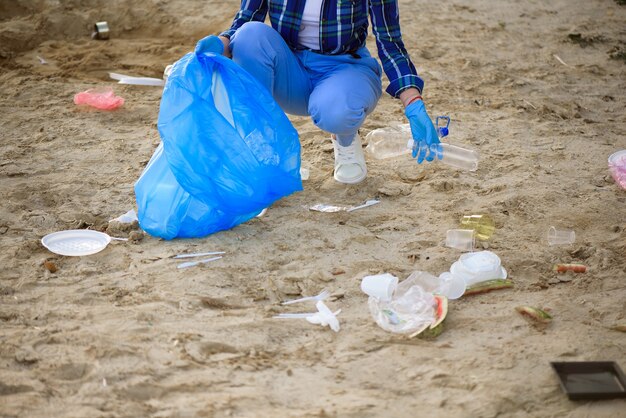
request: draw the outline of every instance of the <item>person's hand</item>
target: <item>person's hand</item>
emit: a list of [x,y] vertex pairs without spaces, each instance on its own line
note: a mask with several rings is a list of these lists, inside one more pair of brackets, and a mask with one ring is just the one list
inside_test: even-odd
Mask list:
[[442,159],[442,151],[436,129],[426,111],[423,101],[419,99],[408,105],[405,110],[405,114],[409,121],[414,142],[412,156],[417,159],[417,163],[420,164],[426,159],[426,161],[433,161],[435,157]]
[[208,53],[212,53],[218,55],[223,55],[225,47],[224,43],[220,37],[214,35],[210,35],[202,39],[196,44],[195,51],[196,54]]

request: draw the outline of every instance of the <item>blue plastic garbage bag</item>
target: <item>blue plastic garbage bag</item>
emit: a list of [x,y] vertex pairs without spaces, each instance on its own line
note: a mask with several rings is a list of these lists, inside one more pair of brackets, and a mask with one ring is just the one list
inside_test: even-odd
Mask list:
[[300,176],[300,146],[297,133],[282,110],[263,86],[244,70],[225,57],[212,54],[189,53],[175,64],[164,88],[158,121],[158,126],[162,141],[135,186],[140,226],[148,233],[167,239],[179,237],[200,237],[235,226],[250,219],[277,200],[303,188]]

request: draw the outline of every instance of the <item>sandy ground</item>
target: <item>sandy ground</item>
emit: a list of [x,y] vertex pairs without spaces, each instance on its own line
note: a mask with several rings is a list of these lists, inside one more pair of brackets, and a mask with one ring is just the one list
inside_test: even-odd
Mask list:
[[[38,417],[338,416],[343,417],[625,417],[626,401],[570,402],[561,391],[550,361],[613,360],[626,370],[626,335],[611,328],[626,323],[626,193],[613,182],[607,170],[607,155],[626,147],[626,7],[612,0],[499,1],[469,0],[442,2],[399,0],[405,41],[426,84],[425,96],[430,113],[452,116],[450,141],[480,151],[480,169],[472,173],[454,171],[441,164],[418,166],[409,159],[369,161],[369,177],[360,186],[341,186],[332,181],[332,152],[327,136],[305,118],[292,118],[303,143],[303,164],[312,171],[303,191],[275,203],[264,217],[203,239],[164,241],[147,236],[136,243],[115,242],[97,255],[79,258],[56,256],[43,248],[39,240],[47,233],[70,228],[92,228],[127,237],[130,231],[107,222],[134,207],[133,185],[160,140],[156,128],[160,88],[115,85],[107,77],[108,70],[160,78],[165,66],[189,51],[200,37],[227,28],[239,2],[210,0],[109,0],[21,0],[0,2],[0,266],[0,416]],[[434,340],[409,339],[382,331],[370,317],[358,280],[366,274],[389,272],[403,278],[416,269],[440,274],[461,254],[443,245],[446,230],[456,227],[461,214],[488,213],[497,221],[497,232],[486,246],[499,255],[515,284],[515,288],[451,301],[444,333]],[[318,292],[325,287],[332,291],[331,309],[342,309],[339,334],[301,321],[272,320],[273,313],[309,310],[310,306],[283,308],[279,301]],[[110,85],[127,100],[123,108],[110,113],[75,107],[72,95],[87,88]],[[404,121],[400,103],[386,96],[362,128],[362,132]],[[225,250],[224,259],[203,267],[177,271],[174,253]],[[319,203],[356,204],[376,196],[383,202],[355,213],[326,214],[306,211],[303,206]],[[537,329],[513,310],[518,304],[549,308],[555,319],[546,329]],[[550,248],[545,237],[550,224],[576,230],[575,245]],[[590,267],[586,274],[558,276],[550,270],[554,262],[580,262]],[[92,23],[106,19],[112,28],[110,41],[90,40]],[[52,274],[41,264],[47,259],[59,269]]]

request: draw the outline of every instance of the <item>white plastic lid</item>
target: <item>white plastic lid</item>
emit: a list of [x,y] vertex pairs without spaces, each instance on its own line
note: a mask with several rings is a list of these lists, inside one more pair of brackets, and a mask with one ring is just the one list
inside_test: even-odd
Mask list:
[[472,273],[477,273],[497,271],[501,264],[499,257],[494,253],[490,251],[480,251],[482,252],[467,253],[460,256],[459,261],[464,269]]
[[501,265],[499,257],[492,252],[488,251],[463,254],[458,261],[452,264],[450,271],[453,275],[462,276],[465,280],[467,286],[483,281],[495,279],[505,279],[507,276],[507,272]]

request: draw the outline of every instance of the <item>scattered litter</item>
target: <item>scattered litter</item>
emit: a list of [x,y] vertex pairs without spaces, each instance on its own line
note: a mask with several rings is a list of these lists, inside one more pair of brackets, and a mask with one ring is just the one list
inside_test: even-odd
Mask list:
[[563,61],[558,55],[554,54],[553,53],[553,57],[562,64],[567,67],[571,67],[571,66]]
[[66,230],[49,234],[43,237],[41,241],[43,246],[52,252],[60,255],[71,256],[82,256],[94,254],[103,250],[112,240],[127,241],[127,238],[120,238],[112,237],[107,234],[98,231],[90,230]]
[[548,242],[550,246],[559,245],[569,245],[575,242],[575,231],[567,229],[555,229],[557,227],[551,226],[548,231]]
[[109,27],[107,22],[106,21],[102,21],[100,22],[96,22],[94,25],[94,31],[92,34],[92,39],[107,40],[109,39]]
[[115,222],[113,221],[119,222],[125,224],[129,224],[139,220],[136,213],[134,209],[132,209],[130,210],[124,214],[114,219],[112,219],[108,222]]
[[164,86],[165,82],[163,79],[154,78],[150,77],[139,77],[127,75],[116,73],[109,73],[110,79],[118,80],[118,84],[140,85],[153,86]]
[[329,296],[330,298],[330,293],[327,289],[323,289],[318,295],[314,296],[305,297],[293,300],[282,302],[282,305],[287,305],[308,301],[315,301],[315,302],[327,299]]
[[612,176],[616,183],[626,190],[626,150],[622,150],[612,154],[608,159],[609,169]]
[[446,232],[446,237],[445,246],[452,248],[458,249],[464,251],[473,251],[475,244],[475,231],[472,229],[451,229]]
[[282,319],[297,319],[302,318],[313,324],[325,326],[329,326],[333,331],[338,332],[340,329],[340,325],[337,316],[341,313],[341,309],[340,309],[333,313],[321,299],[315,304],[319,312],[313,313],[282,313],[275,316],[273,318]]
[[470,229],[474,230],[477,239],[485,241],[490,239],[495,231],[495,223],[493,219],[488,215],[477,214],[475,215],[467,215],[463,216],[460,220],[460,225],[465,229]]
[[602,361],[592,362],[552,362],[551,364],[559,378],[561,388],[567,395],[570,400],[595,400],[621,398],[626,398],[626,377],[616,362]]
[[175,259],[180,259],[197,257],[201,257],[211,255],[218,255],[225,254],[225,252],[223,251],[215,251],[211,252],[194,253],[186,254],[179,254],[173,257]]
[[443,296],[436,296],[426,291],[412,280],[403,280],[397,287],[390,300],[383,300],[373,296],[369,296],[368,303],[370,312],[376,323],[386,331],[403,334],[409,334],[413,337],[430,328],[434,328],[442,322],[447,312],[447,308],[445,313],[438,308],[443,306],[443,300],[446,300],[445,305],[447,306],[447,299]]
[[466,286],[469,287],[478,283],[496,279],[507,279],[507,272],[505,268],[501,266],[501,260],[496,254],[490,251],[481,251],[479,252],[467,253],[460,256],[459,260],[452,264],[450,268],[450,273],[454,276],[459,276],[464,279]]
[[310,171],[308,168],[302,167],[301,166],[300,171],[301,180],[304,181],[308,180],[310,176]]
[[124,100],[122,97],[116,96],[111,88],[105,87],[107,88],[94,89],[90,89],[86,91],[78,93],[74,96],[74,103],[78,105],[88,105],[103,110],[113,110],[120,107],[124,104]]
[[314,211],[329,213],[331,213],[343,211],[347,211],[348,207],[341,206],[337,206],[325,204],[316,204],[310,207],[309,206],[309,210]]
[[102,381],[102,385],[103,387],[107,387],[108,386],[106,378],[103,378]]
[[164,86],[164,81],[160,79],[153,78],[147,77],[128,77],[120,79],[117,84],[139,85],[152,86]]
[[524,316],[528,317],[537,322],[543,324],[548,324],[553,320],[552,316],[543,310],[538,308],[527,306],[519,306],[514,309]]
[[166,66],[163,74],[163,80],[167,80],[171,73],[173,68],[173,64],[170,64]]
[[370,199],[372,200],[368,200],[364,203],[360,205],[351,207],[352,208],[347,209],[347,212],[349,212],[360,209],[375,205],[379,203],[380,203],[380,201],[376,199]]
[[587,271],[587,267],[585,265],[572,263],[570,264],[555,264],[553,268],[553,271],[560,273],[564,273],[569,271],[577,273],[584,273]]
[[338,212],[343,211],[349,212],[360,209],[368,207],[380,203],[380,200],[375,199],[371,199],[360,205],[350,207],[330,205],[328,204],[316,204],[308,208],[309,210],[314,211],[330,213]]
[[262,217],[267,213],[268,209],[268,208],[265,208],[255,217],[260,218]]
[[192,262],[188,262],[182,263],[177,266],[178,269],[182,269],[196,266],[198,265],[207,263],[218,260],[224,257],[220,256],[216,256],[218,257],[214,257],[202,260]]
[[382,301],[389,301],[392,299],[393,295],[397,288],[398,284],[398,278],[388,273],[374,275],[363,277],[361,284],[361,290],[369,296]]
[[43,57],[39,56],[35,57],[39,60],[40,64],[45,65],[49,64],[48,63]]

